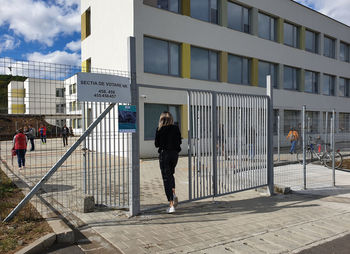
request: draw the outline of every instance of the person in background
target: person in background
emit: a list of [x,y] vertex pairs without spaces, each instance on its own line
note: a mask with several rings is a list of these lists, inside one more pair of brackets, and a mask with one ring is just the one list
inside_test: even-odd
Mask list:
[[26,136],[23,132],[23,130],[21,127],[17,132],[13,139],[13,146],[16,152],[16,153],[18,160],[18,164],[19,170],[24,169],[25,169],[25,157],[27,146],[27,142],[28,140]]
[[65,124],[62,129],[62,136],[64,148],[67,144],[68,146],[68,138],[70,130],[69,129]]
[[293,154],[295,151],[295,147],[297,142],[299,138],[299,135],[297,131],[292,127],[289,132],[286,138],[290,140],[291,143],[290,154]]
[[29,128],[25,127],[24,133],[30,141],[31,143],[31,147],[30,151],[34,151],[35,149],[34,141],[35,137],[35,130],[32,125],[29,125]]
[[43,144],[46,144],[46,128],[44,124],[42,125],[41,126],[39,130],[41,140]]
[[166,111],[161,114],[156,132],[155,139],[155,145],[158,149],[159,157],[159,162],[164,185],[165,193],[169,202],[169,206],[166,211],[173,214],[178,203],[178,199],[175,193],[175,181],[174,174],[178,159],[178,155],[181,150],[181,134],[178,126],[174,125],[174,121],[172,115]]

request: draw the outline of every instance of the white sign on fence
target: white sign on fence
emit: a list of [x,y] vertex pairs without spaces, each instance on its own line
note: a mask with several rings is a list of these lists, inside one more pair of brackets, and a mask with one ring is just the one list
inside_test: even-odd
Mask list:
[[131,103],[130,79],[129,78],[113,75],[81,72],[77,74],[77,97],[78,101],[100,102],[121,103]]

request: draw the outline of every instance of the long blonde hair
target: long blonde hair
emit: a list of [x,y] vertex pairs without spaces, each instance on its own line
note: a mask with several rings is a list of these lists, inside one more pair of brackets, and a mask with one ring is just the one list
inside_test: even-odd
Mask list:
[[159,120],[158,129],[159,130],[164,126],[173,125],[174,122],[173,117],[170,112],[164,111],[165,112],[161,113]]

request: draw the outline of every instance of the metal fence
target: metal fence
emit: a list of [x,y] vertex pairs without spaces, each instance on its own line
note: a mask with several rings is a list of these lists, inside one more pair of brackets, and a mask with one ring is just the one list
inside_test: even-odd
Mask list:
[[[129,206],[129,174],[131,166],[131,133],[118,133],[118,104],[90,102],[82,102],[77,100],[76,73],[88,71],[92,73],[115,75],[131,78],[129,72],[98,69],[84,69],[77,67],[65,65],[34,62],[15,61],[3,57],[0,61],[1,93],[7,95],[1,105],[0,131],[1,135],[0,148],[0,155],[4,170],[21,178],[31,190],[59,161],[64,161],[36,195],[33,201],[41,213],[45,212],[41,202],[34,202],[40,199],[45,200],[57,209],[63,211],[70,209],[83,209],[85,196],[92,196],[96,205],[124,208]],[[20,129],[26,133],[28,138],[27,151],[25,155],[25,162],[18,160],[20,156],[11,153],[13,146],[13,137]],[[89,133],[84,132],[94,123],[95,125]],[[95,122],[104,112],[106,114],[99,122]],[[66,125],[69,130],[69,135],[62,129]],[[28,132],[33,129],[33,136]],[[83,132],[87,135],[82,137]]]

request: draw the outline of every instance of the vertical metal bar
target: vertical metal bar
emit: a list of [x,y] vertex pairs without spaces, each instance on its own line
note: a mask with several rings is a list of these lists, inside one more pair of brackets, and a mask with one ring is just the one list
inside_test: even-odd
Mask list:
[[136,119],[136,132],[132,134],[132,168],[129,180],[130,210],[130,215],[137,215],[140,211],[140,132],[140,127],[139,104],[139,89],[137,85],[136,74],[136,45],[134,37],[130,37],[129,42],[130,61],[131,81],[131,104],[136,106],[136,110],[137,114]]
[[213,124],[213,117],[212,113],[213,107],[212,99],[213,97],[212,93],[208,93],[209,101],[208,111],[209,119],[209,125],[208,136],[210,137],[208,141],[209,151],[210,156],[208,156],[209,174],[208,176],[209,180],[209,187],[208,185],[209,190],[208,191],[210,195],[213,195],[213,190],[212,186],[213,182],[212,183],[213,171],[213,166],[212,162],[213,162],[212,156],[213,158],[213,146],[212,148],[213,137],[212,132],[213,132],[212,128]]
[[[87,161],[86,154],[87,156],[86,143],[86,139],[84,139],[83,146],[83,157],[84,155],[83,162],[83,167],[84,173],[83,171],[84,177],[84,183],[83,190],[86,195],[87,193]],[[83,124],[82,122],[83,128],[83,133],[85,132],[86,128],[86,123],[85,106],[85,102],[79,102],[83,104],[82,107],[82,118]]]
[[[113,115],[112,119],[113,129],[112,127],[113,133],[113,166],[114,184],[113,183],[114,191],[114,206],[116,206],[116,196],[117,198],[116,191],[116,183],[117,185],[116,178],[116,158],[117,154],[116,145],[116,135],[115,135],[117,127],[116,126],[115,109],[114,107],[113,111]],[[119,186],[119,183],[118,184]]]
[[[109,204],[112,205],[112,165],[111,167],[112,161],[112,153],[111,138],[112,134],[111,119],[111,111],[108,115],[108,134],[109,152],[109,195],[110,197]],[[115,182],[113,182],[114,187],[115,186]],[[115,194],[114,192],[113,194]]]
[[213,140],[212,144],[213,154],[213,196],[215,197],[217,194],[217,151],[216,147],[217,141],[217,125],[218,121],[217,114],[217,94],[216,92],[212,92],[212,111],[213,121],[211,122],[212,126],[212,132]]
[[209,139],[208,132],[208,127],[209,123],[208,112],[208,93],[204,93],[204,122],[205,126],[204,131],[204,140],[205,144],[204,147],[205,165],[205,196],[208,196],[209,194],[209,187],[208,168],[209,165],[208,160],[208,137]]
[[332,122],[331,129],[332,147],[332,181],[334,187],[336,185],[335,174],[335,154],[336,150],[335,143],[335,111],[333,108],[332,115]]
[[192,177],[191,173],[192,163],[192,134],[192,125],[193,121],[191,121],[192,119],[192,101],[191,92],[189,91],[187,92],[188,116],[188,188],[189,200],[192,200]]
[[200,187],[199,189],[200,197],[203,197],[203,184],[204,186],[203,172],[204,164],[202,156],[203,154],[203,138],[204,140],[203,133],[203,127],[204,123],[203,114],[203,94],[205,93],[200,93],[199,100],[199,143],[199,157],[200,161],[199,166],[199,179]]
[[325,134],[324,139],[325,137],[324,152],[328,151],[327,150],[326,146],[327,148],[328,136],[328,112],[327,110],[325,117]]
[[272,128],[273,124],[273,87],[271,83],[271,77],[269,74],[266,78],[267,90],[267,95],[269,98],[268,102],[267,119],[267,132],[268,130],[267,137],[267,145],[268,149],[267,153],[268,157],[267,156],[268,176],[268,182],[269,194],[273,196],[274,190],[274,182],[273,175],[274,177],[273,158],[273,132]]
[[305,142],[306,134],[305,130],[306,128],[306,107],[304,104],[302,112],[302,130],[303,148],[303,186],[305,190],[307,186],[306,185],[306,140]]
[[278,162],[280,162],[280,117],[278,113],[277,120],[277,138],[278,142],[277,140],[278,146]]
[[[99,136],[100,152],[99,150],[100,158],[100,189],[100,201],[102,205],[103,203],[103,193],[104,189],[103,182],[103,148],[102,125],[102,121],[99,126]],[[100,115],[102,111],[102,102],[99,103],[100,111]]]
[[[99,203],[99,167],[98,150],[98,135],[97,128],[96,126],[95,135],[95,143],[96,149],[95,153],[96,173],[96,199],[98,205]],[[95,102],[95,118],[97,118],[98,112],[98,104],[99,103]]]

